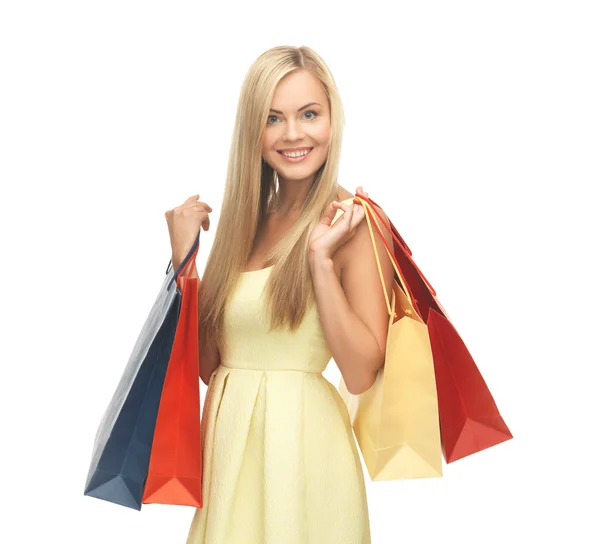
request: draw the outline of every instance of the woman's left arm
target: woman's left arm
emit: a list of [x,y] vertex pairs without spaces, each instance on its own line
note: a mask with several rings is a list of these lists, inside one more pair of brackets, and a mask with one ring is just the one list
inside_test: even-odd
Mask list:
[[[341,262],[341,282],[336,275],[332,258],[322,253],[309,253],[309,261],[318,311],[327,343],[340,370],[348,391],[353,394],[359,394],[370,388],[374,382],[378,371],[385,361],[385,356],[389,316],[367,223],[365,217],[356,228],[354,235],[339,249],[343,252]],[[393,266],[383,243],[371,221],[385,285],[390,302],[394,273]],[[390,232],[377,220],[390,248],[393,248]],[[389,226],[387,218],[382,211],[378,211]]]

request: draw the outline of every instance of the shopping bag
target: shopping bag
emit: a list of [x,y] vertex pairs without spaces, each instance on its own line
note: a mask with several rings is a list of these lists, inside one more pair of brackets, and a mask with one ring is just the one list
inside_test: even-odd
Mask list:
[[[338,390],[348,409],[354,432],[366,466],[372,480],[392,480],[442,477],[442,457],[436,387],[432,353],[426,325],[414,309],[405,291],[405,283],[398,265],[394,263],[395,276],[392,288],[392,300],[390,305],[388,298],[371,223],[373,217],[366,202],[362,201],[370,233],[389,315],[388,332],[384,365],[379,370],[374,383],[368,390],[359,395],[350,394],[342,377]],[[392,253],[388,251],[388,257],[394,262]]]
[[198,343],[198,292],[199,280],[184,274],[180,277],[182,296],[180,313],[157,416],[147,478],[142,499],[143,504],[154,503],[202,507],[202,470],[200,422],[199,348]]
[[[406,281],[407,291],[415,308],[426,323],[431,343],[435,369],[443,454],[447,464],[508,440],[513,437],[502,417],[488,387],[471,355],[441,304],[433,287],[415,263],[410,249],[391,222],[389,228],[375,207],[379,205],[370,198],[360,194],[360,199],[372,205],[372,209],[393,236],[393,253]],[[378,230],[380,236],[391,252],[382,232]]]
[[123,374],[96,433],[91,462],[83,494],[135,509],[140,510],[144,485],[147,476],[150,453],[161,393],[173,343],[180,309],[181,296],[175,280],[189,261],[194,259],[198,249],[198,238],[177,272],[173,273],[170,261],[162,286],[138,337]]

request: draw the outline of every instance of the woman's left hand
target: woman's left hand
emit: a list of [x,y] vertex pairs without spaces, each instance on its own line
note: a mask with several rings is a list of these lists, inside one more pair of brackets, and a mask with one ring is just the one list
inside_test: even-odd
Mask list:
[[[323,215],[320,222],[312,231],[309,240],[309,253],[313,255],[317,255],[321,257],[331,259],[338,249],[354,236],[357,227],[364,218],[364,207],[360,204],[352,203],[349,205],[334,201],[328,206]],[[335,216],[338,209],[343,209],[344,212],[334,225],[331,224]],[[368,196],[363,190],[360,185],[355,192]]]

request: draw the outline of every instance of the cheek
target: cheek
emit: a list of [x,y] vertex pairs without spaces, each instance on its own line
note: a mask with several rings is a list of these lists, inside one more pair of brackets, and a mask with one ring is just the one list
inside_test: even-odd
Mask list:
[[268,148],[266,139],[263,139],[262,143],[261,152],[264,156],[268,151]]
[[312,135],[313,138],[323,145],[327,144],[330,137],[331,129],[329,124],[323,124],[323,125],[316,127]]
[[262,150],[263,154],[267,153],[271,151],[274,145],[275,141],[276,138],[274,138],[271,132],[272,131],[266,130],[263,136],[262,145]]

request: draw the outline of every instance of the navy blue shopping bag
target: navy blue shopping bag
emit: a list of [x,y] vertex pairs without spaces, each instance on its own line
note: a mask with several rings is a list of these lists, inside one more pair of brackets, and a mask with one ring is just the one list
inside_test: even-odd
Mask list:
[[161,289],[143,326],[116,390],[99,426],[96,436],[90,466],[83,494],[135,509],[141,510],[144,486],[147,477],[152,443],[159,405],[180,311],[181,295],[176,280],[191,259],[195,258],[199,245],[199,237],[175,274],[170,261]]

